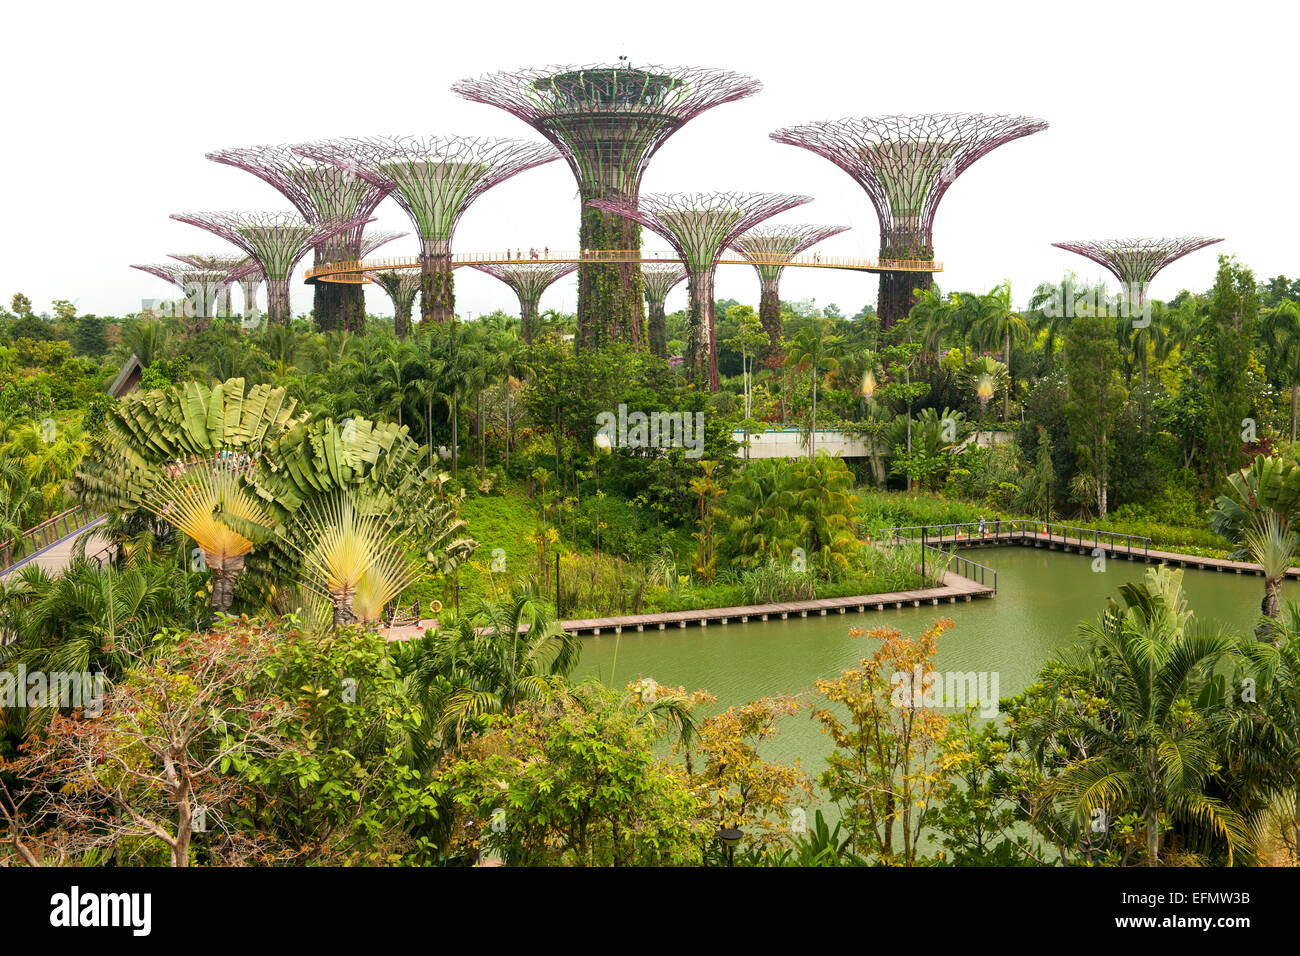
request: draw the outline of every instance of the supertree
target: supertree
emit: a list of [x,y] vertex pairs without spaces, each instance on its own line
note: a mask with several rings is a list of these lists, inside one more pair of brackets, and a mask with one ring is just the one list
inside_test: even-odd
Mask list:
[[506,139],[441,136],[382,136],[301,144],[296,148],[307,157],[335,165],[388,191],[410,217],[421,243],[421,320],[446,322],[455,316],[451,246],[456,225],[467,208],[486,190],[523,171],[561,158],[548,144]]
[[261,281],[260,270],[250,257],[231,254],[168,254],[171,258],[195,268],[226,272],[228,280],[223,284],[221,292],[223,299],[223,313],[228,316],[233,315],[232,290],[235,281],[241,282],[245,296],[245,305],[246,311],[251,303],[249,296],[249,283],[252,282],[254,291]]
[[648,343],[651,353],[662,358],[666,357],[666,331],[665,300],[671,289],[687,277],[687,270],[680,263],[664,263],[662,264],[647,264],[642,267],[642,274],[645,300],[648,307],[647,320]]
[[[1223,241],[1219,238],[1193,236],[1165,238],[1136,238],[1090,241],[1067,241],[1051,243],[1056,247],[1082,255],[1101,265],[1113,274],[1121,283],[1124,304],[1133,318],[1134,331],[1145,329],[1150,325],[1147,309],[1147,292],[1151,282],[1162,269],[1181,258],[1204,247]],[[1147,384],[1148,370],[1145,331],[1139,331],[1141,350],[1141,375],[1143,386]],[[1145,415],[1145,390],[1143,409]]]
[[1029,117],[988,114],[942,113],[938,114],[876,116],[817,122],[781,129],[770,134],[775,141],[804,148],[826,158],[847,172],[868,194],[878,214],[881,230],[880,259],[916,262],[912,269],[881,270],[877,312],[884,329],[908,315],[916,290],[930,288],[933,274],[923,266],[934,259],[933,224],[939,202],[956,177],[981,157],[1005,143],[1047,129],[1046,121]]
[[549,263],[538,262],[513,264],[475,264],[475,268],[496,278],[510,286],[519,299],[522,332],[525,343],[531,344],[534,330],[538,321],[540,297],[549,286],[578,269],[577,264]]
[[173,263],[132,264],[131,268],[142,271],[175,285],[183,291],[185,317],[194,321],[188,324],[191,329],[200,331],[209,327],[217,299],[230,280],[228,272],[218,269],[197,268],[189,265]]
[[1129,301],[1144,309],[1146,303],[1146,295],[1151,282],[1162,269],[1190,253],[1224,240],[1218,238],[1194,236],[1165,238],[1139,238],[1087,241],[1066,241],[1051,243],[1055,247],[1082,255],[1103,266],[1119,280]]
[[[279,191],[312,225],[358,218],[365,223],[389,190],[335,165],[306,158],[289,145],[279,144],[217,150],[207,154],[208,160],[233,166],[253,174]],[[316,326],[320,331],[338,328],[355,329],[364,324],[364,295],[360,283],[314,282],[313,311]],[[362,224],[351,229],[324,239],[315,249],[314,265],[362,258]]]
[[690,299],[687,363],[697,377],[706,381],[711,390],[717,391],[719,386],[714,328],[714,278],[719,254],[739,236],[766,219],[809,201],[811,197],[770,193],[713,192],[701,193],[645,194],[636,202],[626,199],[592,199],[593,206],[634,220],[658,233],[674,247],[687,267]]
[[[592,200],[622,200],[635,205],[649,160],[668,138],[690,119],[716,106],[753,95],[763,87],[757,80],[725,71],[691,67],[610,65],[556,66],[495,73],[454,83],[452,89],[467,99],[501,108],[529,124],[562,152],[577,181],[582,206],[579,236],[579,247],[597,259],[603,250],[640,250],[640,225],[592,204]],[[579,274],[577,342],[584,348],[610,341],[641,342],[643,315],[641,270],[636,262],[585,263]]]
[[791,258],[825,239],[846,231],[849,226],[801,224],[797,225],[765,224],[756,227],[737,238],[730,246],[753,266],[760,279],[760,320],[769,337],[769,355],[779,351],[782,331],[779,286],[781,275]]
[[394,308],[394,323],[396,334],[401,338],[409,334],[413,307],[416,297],[420,290],[422,277],[421,272],[410,270],[382,270],[366,273],[366,277],[385,291],[391,300]]
[[261,269],[268,287],[267,322],[287,325],[291,318],[289,284],[292,270],[308,251],[328,239],[360,228],[371,219],[367,217],[313,224],[294,213],[281,211],[219,211],[172,214],[171,218],[209,230],[244,250]]

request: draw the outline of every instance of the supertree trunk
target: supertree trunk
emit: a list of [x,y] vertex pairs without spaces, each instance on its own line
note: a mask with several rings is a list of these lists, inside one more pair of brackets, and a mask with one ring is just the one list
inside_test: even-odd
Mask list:
[[[599,348],[612,342],[623,342],[638,346],[643,344],[642,327],[644,320],[642,280],[639,263],[611,263],[607,264],[583,264],[579,271],[578,294],[578,341],[580,348]],[[616,214],[584,206],[581,221],[579,242],[582,251],[598,253],[603,250],[640,250],[641,226]]]
[[342,283],[323,281],[316,281],[313,290],[313,318],[315,329],[320,332],[327,332],[341,327],[340,311]]
[[227,284],[223,287],[222,294],[222,302],[223,316],[228,318],[233,316],[233,284]]
[[539,320],[539,300],[528,301],[521,299],[521,328],[523,340],[526,345],[531,345]]
[[649,348],[652,354],[661,358],[666,358],[667,354],[666,339],[666,325],[665,306],[662,300],[650,304],[648,314],[648,336]]
[[768,358],[781,353],[782,323],[778,283],[774,281],[763,281],[761,285],[759,316],[761,323],[769,338],[768,347],[763,357]]
[[400,307],[395,309],[394,322],[395,334],[400,338],[405,338],[411,333],[413,304],[412,302],[407,302],[404,308]]
[[291,320],[290,282],[288,278],[267,279],[267,323],[288,326]]
[[341,301],[340,311],[341,327],[351,333],[358,334],[364,333],[366,324],[365,300],[363,286],[359,284],[345,283],[341,285],[340,297]]
[[932,274],[923,272],[881,272],[880,277],[877,311],[880,321],[882,331],[891,328],[898,322],[906,318],[916,300],[915,290],[926,290],[932,286]]
[[688,278],[688,285],[690,301],[687,360],[697,380],[707,384],[710,391],[718,392],[719,384],[714,325],[714,272],[710,271],[701,273],[692,272]]
[[421,256],[421,322],[449,322],[455,318],[455,305],[453,271],[450,253],[449,242],[432,240],[424,244]]

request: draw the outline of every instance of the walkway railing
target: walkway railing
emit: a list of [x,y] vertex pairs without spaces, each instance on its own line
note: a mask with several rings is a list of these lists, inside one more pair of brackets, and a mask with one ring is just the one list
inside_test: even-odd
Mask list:
[[[562,251],[517,249],[482,253],[454,253],[449,257],[453,267],[465,265],[508,265],[528,263],[682,263],[677,253],[670,250],[570,250]],[[906,272],[931,273],[943,271],[943,263],[935,260],[907,259],[870,259],[810,253],[799,255],[749,259],[731,255],[718,258],[717,263],[723,265],[762,265],[827,268],[874,272]],[[415,269],[421,268],[420,256],[342,261],[324,264],[306,270],[305,280],[342,281],[364,281],[357,278],[368,272]]]
[[18,561],[84,528],[97,519],[98,515],[79,505],[57,514],[15,537],[0,544],[0,571],[6,570]]
[[941,544],[991,544],[1029,540],[1047,540],[1081,548],[1089,547],[1133,555],[1140,554],[1148,558],[1151,538],[1054,522],[1024,519],[995,519],[984,521],[982,528],[979,522],[909,526],[879,529],[859,528],[859,533],[868,540],[897,543],[926,541]]
[[[926,568],[927,574],[937,569],[959,575],[986,587],[990,586],[996,595],[998,587],[998,572],[994,569],[959,555],[926,544],[923,548],[926,558]],[[940,584],[942,584],[942,575],[940,575]]]

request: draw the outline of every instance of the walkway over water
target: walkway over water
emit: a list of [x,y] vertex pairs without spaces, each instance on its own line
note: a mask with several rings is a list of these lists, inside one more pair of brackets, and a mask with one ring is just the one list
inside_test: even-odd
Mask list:
[[[15,539],[0,543],[0,576],[30,565],[38,566],[51,574],[60,573],[71,563],[77,539],[81,534],[102,524],[106,519],[78,506],[65,511],[24,532]],[[93,560],[106,553],[110,543],[101,535],[95,534],[88,541],[85,554]],[[15,551],[22,553],[15,558]]]
[[[552,251],[545,249],[489,252],[485,253],[454,253],[449,257],[453,267],[467,265],[570,264],[684,264],[675,251],[620,250]],[[817,253],[759,259],[741,258],[728,250],[715,261],[720,265],[761,265],[824,268],[873,273],[890,272],[934,273],[943,271],[943,263],[935,260],[889,259],[869,259],[828,255]],[[366,272],[421,269],[420,257],[393,258],[343,261],[323,264],[307,270],[304,277],[307,282],[321,281],[359,284],[369,282]]]

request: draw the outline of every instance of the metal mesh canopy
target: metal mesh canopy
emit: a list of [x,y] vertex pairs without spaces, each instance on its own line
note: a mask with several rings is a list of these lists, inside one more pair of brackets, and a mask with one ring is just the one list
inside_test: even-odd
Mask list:
[[268,280],[288,279],[295,265],[310,249],[329,238],[361,227],[372,219],[368,217],[313,224],[293,213],[277,211],[216,211],[172,214],[171,218],[209,230],[245,250],[260,266]]
[[365,258],[377,249],[391,241],[408,236],[408,232],[382,231],[369,231],[362,234],[359,252],[360,258]]
[[636,202],[625,199],[596,199],[588,204],[631,219],[661,235],[681,256],[690,272],[712,271],[721,251],[742,234],[770,217],[810,201],[812,197],[774,193],[703,192],[646,194]]
[[559,65],[490,74],[454,83],[453,91],[470,100],[501,108],[528,123],[561,151],[577,179],[583,199],[621,196],[637,197],[647,161],[682,124],[712,107],[753,95],[763,87],[759,80],[716,69],[651,65],[642,67],[593,65]]
[[671,289],[687,277],[687,271],[683,265],[675,264],[648,264],[642,266],[644,293],[648,303],[662,305]]
[[1151,281],[1162,269],[1190,253],[1224,240],[1220,238],[1194,236],[1166,238],[1135,238],[1091,241],[1070,241],[1056,242],[1051,245],[1085,256],[1103,266],[1115,276],[1138,302],[1145,302],[1146,291]]
[[[308,222],[295,213],[279,211],[220,211],[172,214],[171,218],[207,229],[246,251],[260,267],[268,287],[268,320],[286,324],[290,317],[289,279],[295,265],[309,250],[332,237],[362,228],[370,219],[366,217],[355,219],[314,224]],[[255,294],[255,286],[250,296],[246,286],[246,296],[250,301]]]
[[810,201],[810,197],[775,193],[707,192],[700,193],[645,194],[636,203],[626,199],[596,199],[589,202],[590,206],[618,214],[655,231],[673,246],[687,266],[691,307],[688,332],[687,361],[696,374],[706,379],[710,388],[715,391],[719,388],[713,308],[714,294],[713,283],[717,259],[721,251],[742,234],[770,217]]
[[447,255],[458,219],[474,200],[486,190],[523,171],[559,159],[561,155],[546,144],[507,139],[442,136],[382,136],[300,144],[294,148],[304,156],[335,165],[388,191],[410,217],[426,255]]
[[395,316],[410,316],[417,295],[420,290],[421,275],[418,271],[404,270],[383,270],[366,273],[367,278],[382,288],[393,302]]
[[185,264],[160,263],[156,264],[132,264],[131,268],[142,271],[175,285],[181,289],[189,306],[193,308],[195,316],[202,318],[211,318],[214,304],[221,290],[233,280],[226,270],[197,268]]
[[956,177],[977,160],[1002,144],[1048,128],[1045,121],[1025,116],[961,113],[861,117],[811,123],[778,130],[769,135],[775,141],[805,148],[833,162],[852,176],[870,197],[881,222],[882,258],[933,259],[932,225],[939,202]]
[[[305,157],[287,143],[220,150],[206,154],[209,160],[242,169],[260,178],[282,193],[309,222],[315,224],[333,221],[368,219],[388,192],[388,188],[333,164]],[[324,240],[318,250],[318,260],[326,262],[361,257],[361,225]]]
[[510,286],[518,297],[524,342],[531,343],[535,324],[538,317],[540,298],[550,285],[578,269],[577,263],[538,263],[511,264],[477,264],[475,268],[496,278]]
[[763,283],[777,283],[788,259],[825,239],[848,230],[849,226],[801,224],[762,224],[746,232],[730,243],[731,247],[754,266]]
[[230,281],[241,279],[261,270],[258,265],[250,256],[230,254],[169,254],[169,257],[194,268],[225,272]]
[[542,293],[553,283],[575,271],[578,267],[577,263],[539,263],[499,264],[477,264],[472,267],[496,278],[510,286],[520,298],[521,302],[528,301],[535,303],[539,300]]

